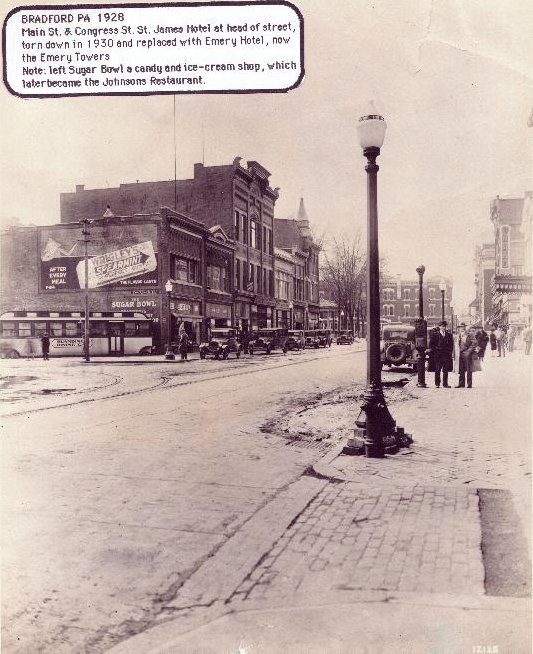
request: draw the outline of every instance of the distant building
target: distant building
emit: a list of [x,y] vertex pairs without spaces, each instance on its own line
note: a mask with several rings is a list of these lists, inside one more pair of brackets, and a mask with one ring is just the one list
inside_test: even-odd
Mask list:
[[[89,226],[88,250],[91,327],[91,335],[109,337],[109,354],[122,354],[124,346],[125,324],[119,320],[123,313],[141,312],[151,319],[154,344],[158,347],[176,339],[180,328],[187,332],[192,342],[198,344],[206,335],[209,327],[231,325],[233,321],[233,276],[234,243],[219,225],[210,228],[187,216],[164,208],[157,212],[116,217],[109,209]],[[54,338],[81,336],[81,319],[84,307],[84,249],[80,223],[72,222],[47,226],[13,227],[0,234],[1,273],[0,286],[0,312],[29,312],[43,316],[43,321],[33,323],[31,329],[48,329]],[[60,316],[65,312],[77,312],[78,322],[59,324],[45,322],[44,316]],[[169,295],[164,287],[167,281],[171,282],[172,289]]]
[[329,329],[335,332],[339,331],[340,327],[339,325],[340,317],[337,305],[334,301],[321,297],[319,302],[320,308],[320,328],[325,329]]
[[497,198],[491,201],[490,210],[490,218],[494,227],[495,243],[495,271],[492,286],[492,308],[490,320],[503,326],[515,326],[520,330],[531,323],[531,299],[532,287],[531,264],[531,243],[532,195],[529,191],[524,198]]
[[492,284],[495,268],[495,248],[494,243],[486,243],[476,247],[474,265],[475,263],[475,277],[476,297],[474,302],[476,311],[475,320],[480,322],[484,327],[490,319],[492,312]]
[[309,329],[318,327],[320,319],[319,290],[319,258],[320,246],[314,242],[304,204],[303,198],[301,198],[296,219],[274,219],[274,235],[276,247],[290,253],[294,260],[293,324],[293,329]]
[[248,161],[246,167],[241,165],[241,158],[236,157],[231,165],[207,166],[196,162],[192,179],[121,184],[117,188],[88,189],[78,184],[74,193],[62,193],[60,197],[61,222],[66,223],[86,218],[100,218],[108,206],[115,215],[128,215],[159,211],[161,207],[168,207],[210,227],[219,226],[235,244],[234,255],[235,320],[244,329],[273,326],[275,301],[274,294],[274,211],[279,192],[269,186],[270,173],[256,161]]
[[[400,322],[413,324],[419,315],[419,280],[402,280],[400,276],[395,277],[385,277],[380,285],[381,307],[381,316],[382,322]],[[434,276],[424,281],[423,288],[423,303],[424,315],[429,327],[435,326],[441,321],[442,311],[442,297],[439,285],[443,282],[446,286],[444,300],[444,311],[445,319],[451,327],[452,319],[452,300],[453,284],[450,280],[441,276]]]

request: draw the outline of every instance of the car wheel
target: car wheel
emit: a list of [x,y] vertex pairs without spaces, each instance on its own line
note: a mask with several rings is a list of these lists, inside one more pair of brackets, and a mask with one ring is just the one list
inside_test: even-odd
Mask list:
[[201,351],[200,352],[200,359],[205,360],[206,356],[205,352]]
[[18,351],[13,349],[11,349],[2,353],[2,358],[11,359],[16,359],[20,358],[20,355]]
[[222,354],[222,358],[225,360],[229,359],[228,358],[229,352],[228,350],[224,350]]
[[283,353],[286,354],[288,350],[287,351],[287,347],[284,347],[283,349]]
[[250,356],[253,356],[254,350],[253,352],[253,348],[249,348],[249,352]]
[[239,359],[241,355],[241,351],[239,349],[236,353],[236,358]]
[[266,349],[266,354],[269,355],[271,354],[271,349],[272,348],[268,347]]

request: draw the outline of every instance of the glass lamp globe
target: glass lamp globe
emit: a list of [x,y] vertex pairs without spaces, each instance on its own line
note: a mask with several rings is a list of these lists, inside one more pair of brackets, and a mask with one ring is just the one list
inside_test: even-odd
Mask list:
[[170,279],[166,282],[165,286],[165,289],[167,293],[171,293],[172,291],[173,286],[171,280]]
[[363,150],[370,147],[374,147],[381,148],[383,144],[387,125],[385,119],[379,114],[375,108],[373,101],[371,101],[368,106],[366,113],[360,117],[357,126],[358,137],[360,145]]
[[446,290],[446,284],[444,283],[440,283],[439,285],[439,289],[441,292],[445,292]]

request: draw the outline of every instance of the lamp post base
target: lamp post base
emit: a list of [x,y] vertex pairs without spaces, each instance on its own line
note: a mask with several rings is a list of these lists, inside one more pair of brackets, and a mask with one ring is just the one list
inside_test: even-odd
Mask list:
[[369,388],[365,391],[360,413],[355,424],[354,437],[348,440],[347,444],[341,452],[346,455],[364,455],[368,458],[382,458],[387,454],[393,454],[403,447],[409,447],[413,440],[410,434],[406,434],[402,427],[397,426],[389,411],[381,389]]

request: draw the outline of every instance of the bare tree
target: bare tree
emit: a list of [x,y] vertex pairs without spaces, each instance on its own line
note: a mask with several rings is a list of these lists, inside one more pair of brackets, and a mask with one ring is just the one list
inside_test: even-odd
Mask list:
[[[359,331],[363,302],[363,296],[365,277],[365,252],[361,242],[361,234],[357,233],[354,237],[331,237],[329,246],[324,252],[321,276],[321,287],[326,297],[336,303],[339,313],[339,324],[341,328],[345,325],[350,326],[353,332]],[[341,310],[345,317],[342,326],[340,319]]]

